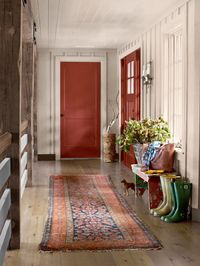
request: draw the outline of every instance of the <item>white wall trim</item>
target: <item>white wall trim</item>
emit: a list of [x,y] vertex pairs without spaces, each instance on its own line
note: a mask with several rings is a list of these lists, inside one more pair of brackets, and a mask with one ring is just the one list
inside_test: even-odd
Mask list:
[[106,57],[104,56],[98,56],[92,55],[94,56],[85,56],[87,57],[81,56],[55,56],[55,110],[55,128],[54,126],[55,134],[55,138],[54,142],[55,148],[56,160],[60,160],[61,159],[60,154],[60,63],[63,62],[100,62],[101,66],[101,159],[102,157],[103,148],[102,145],[102,136],[105,131],[106,125],[106,119],[107,101],[107,88],[106,65]]

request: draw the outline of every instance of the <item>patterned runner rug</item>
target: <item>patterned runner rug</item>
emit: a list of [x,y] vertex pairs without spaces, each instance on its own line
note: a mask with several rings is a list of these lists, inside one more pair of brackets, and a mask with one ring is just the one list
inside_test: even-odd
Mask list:
[[135,213],[129,209],[123,198],[119,195],[111,183],[109,177],[102,175],[84,175],[80,176],[54,176],[50,177],[49,211],[42,242],[39,248],[44,251],[67,250],[102,250],[125,249],[144,249],[161,248],[159,241],[152,235],[138,218]]

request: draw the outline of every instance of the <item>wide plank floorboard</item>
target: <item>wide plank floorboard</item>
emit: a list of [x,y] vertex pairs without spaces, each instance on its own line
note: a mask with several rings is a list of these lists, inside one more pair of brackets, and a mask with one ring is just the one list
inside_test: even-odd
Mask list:
[[123,188],[120,182],[123,177],[130,181],[133,180],[132,172],[118,163],[105,163],[100,160],[65,160],[53,162],[38,162],[34,164],[33,179],[33,187],[26,188],[22,201],[22,222],[21,249],[16,251],[11,251],[7,252],[4,266],[99,266],[133,266],[137,265],[146,266],[182,266],[191,265],[196,266],[200,265],[200,250],[199,246],[200,234],[200,223],[190,222],[185,222],[174,224],[168,224],[163,222],[158,218],[152,217],[148,211],[146,194],[141,198],[136,198],[132,191],[129,196],[125,198],[129,205],[157,237],[163,245],[163,249],[159,250],[131,250],[119,251],[97,252],[56,252],[52,253],[48,252],[38,252],[38,246],[42,237],[45,222],[47,217],[49,176],[62,174],[66,175],[87,174],[109,174],[119,193],[123,195]]

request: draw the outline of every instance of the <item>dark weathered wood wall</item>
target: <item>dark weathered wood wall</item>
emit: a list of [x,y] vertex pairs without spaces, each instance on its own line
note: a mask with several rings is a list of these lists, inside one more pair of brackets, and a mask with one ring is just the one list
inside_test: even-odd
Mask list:
[[12,172],[10,180],[11,193],[12,197],[11,216],[13,226],[12,231],[11,248],[20,248],[20,169],[20,136],[21,114],[20,106],[21,100],[21,68],[22,62],[21,58],[22,50],[21,34],[22,18],[22,0],[0,0],[0,52],[0,124],[0,129],[1,133],[8,131],[13,135],[12,142],[8,154],[12,160]]
[[34,46],[34,84],[33,101],[33,143],[34,159],[36,162],[38,153],[37,144],[37,58],[37,53],[36,46]]
[[28,122],[27,133],[28,133],[29,141],[27,148],[28,156],[28,185],[30,186],[32,183],[32,160],[33,141],[32,143],[33,137],[32,122],[33,106],[33,102],[34,80],[34,46],[33,42],[25,42],[23,43],[22,56],[22,98],[21,104],[22,116],[22,122],[27,120]]
[[22,131],[26,130],[29,135],[29,146],[28,144],[29,160],[28,166],[29,174],[29,184],[31,184],[32,168],[32,152],[33,116],[33,101],[35,80],[34,76],[35,68],[35,50],[33,38],[33,21],[30,1],[24,6],[21,0],[0,0],[0,135],[6,132],[10,132],[12,135],[12,143],[10,147],[6,152],[6,156],[11,157],[12,163],[12,173],[9,185],[11,188],[12,203],[10,216],[12,220],[12,237],[10,246],[13,250],[20,247],[20,206],[21,201],[20,192],[20,163],[21,159],[20,142]]

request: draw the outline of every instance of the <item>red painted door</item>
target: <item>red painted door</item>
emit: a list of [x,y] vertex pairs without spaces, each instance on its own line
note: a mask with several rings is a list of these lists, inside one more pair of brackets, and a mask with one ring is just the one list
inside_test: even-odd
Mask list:
[[96,158],[100,157],[100,63],[94,62],[62,62],[61,65],[61,158]]
[[[122,112],[121,114],[122,119],[121,129],[123,132],[123,130],[125,126],[125,121],[127,121],[130,119],[134,119],[139,120],[140,118],[140,49],[138,49],[121,60],[121,80],[122,92],[121,97],[122,109],[121,107]],[[125,165],[130,168],[132,163],[136,163],[135,157],[134,154],[132,146],[131,149],[129,153],[122,152],[122,160]]]

